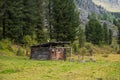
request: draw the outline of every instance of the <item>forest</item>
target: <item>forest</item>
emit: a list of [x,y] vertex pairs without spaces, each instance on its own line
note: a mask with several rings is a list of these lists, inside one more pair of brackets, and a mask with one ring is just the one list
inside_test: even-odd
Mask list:
[[[36,44],[40,44],[45,42],[58,41],[69,41],[73,44],[76,40],[78,42],[79,46],[79,47],[85,43],[83,42],[89,42],[97,45],[104,44],[110,45],[112,42],[112,31],[106,23],[101,24],[97,17],[98,16],[94,14],[90,14],[88,17],[89,21],[85,26],[85,28],[84,30],[79,17],[79,13],[73,0],[60,1],[48,0],[50,1],[46,0],[42,1],[43,0],[34,0],[36,1],[30,0],[18,0],[20,1],[15,0],[3,1],[1,0],[0,3],[0,40],[2,40],[7,39],[15,44],[21,45],[24,46],[28,46],[26,47]],[[118,26],[118,35],[117,37],[116,35],[117,39],[119,45],[119,36],[120,32],[119,29],[120,23],[119,25],[120,20],[115,18],[112,23]]]

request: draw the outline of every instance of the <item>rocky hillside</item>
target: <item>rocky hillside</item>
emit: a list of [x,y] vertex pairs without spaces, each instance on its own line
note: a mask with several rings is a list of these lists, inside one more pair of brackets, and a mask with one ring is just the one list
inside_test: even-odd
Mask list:
[[96,17],[100,20],[101,24],[104,23],[108,23],[106,24],[110,27],[109,28],[113,30],[113,35],[116,36],[117,34],[117,27],[113,25],[112,20],[113,22],[114,17],[115,16],[111,15],[111,13],[107,11],[102,7],[97,5],[91,0],[75,0],[75,3],[80,13],[80,18],[82,23],[85,24],[88,22],[88,15],[92,14],[90,13],[96,13],[94,14],[98,16]]
[[107,10],[111,12],[120,12],[120,0],[92,0],[95,4],[100,5],[103,7]]
[[85,11],[90,12],[96,12],[94,13],[98,14],[102,12],[106,12],[105,11],[102,7],[98,6],[91,1],[93,0],[75,0],[75,2],[77,6],[79,9],[80,10],[84,9]]
[[94,13],[97,15],[100,15],[107,14],[107,11],[103,8],[100,6],[98,6],[91,1],[93,0],[75,0],[75,3],[80,13],[80,17],[83,23],[86,23],[87,22],[87,18],[89,14]]

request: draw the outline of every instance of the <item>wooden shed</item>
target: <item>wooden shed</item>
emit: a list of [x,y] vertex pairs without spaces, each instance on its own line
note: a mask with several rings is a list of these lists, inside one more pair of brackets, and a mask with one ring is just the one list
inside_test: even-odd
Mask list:
[[31,46],[31,50],[30,59],[45,60],[66,60],[66,49],[65,44],[70,44],[70,42],[47,42],[49,43],[45,43],[40,45]]

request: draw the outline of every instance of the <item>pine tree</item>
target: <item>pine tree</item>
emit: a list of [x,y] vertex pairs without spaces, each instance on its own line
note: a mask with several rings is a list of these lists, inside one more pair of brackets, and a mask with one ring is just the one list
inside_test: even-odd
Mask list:
[[23,42],[23,38],[28,35],[33,39],[37,40],[38,42],[45,41],[44,36],[44,29],[43,31],[44,25],[43,26],[44,22],[42,15],[43,15],[42,12],[43,8],[42,10],[43,1],[41,0],[18,0],[20,1],[16,0],[4,0],[6,1],[1,1],[2,4],[0,6],[0,14],[1,12],[0,19],[1,24],[3,35],[2,33],[3,37],[4,38],[8,38],[15,41],[17,43],[21,43]]
[[34,15],[34,12],[37,12],[33,10],[35,9],[35,5],[36,5],[34,1],[32,0],[23,0],[24,9],[23,10],[23,15],[24,13],[23,20],[24,23],[23,28],[23,33],[24,37],[26,35],[33,35],[35,28],[35,19],[36,19]]
[[120,24],[118,27],[118,43],[120,46]]
[[20,9],[21,9],[22,4],[21,0],[17,1],[17,0],[12,1],[12,0],[7,1],[9,0],[5,0],[4,2],[3,0],[3,3],[1,7],[1,13],[2,11],[1,20],[2,26],[3,38],[9,38],[13,40],[18,41],[19,39],[20,37],[21,39],[21,17],[22,13]]
[[78,14],[73,0],[52,0],[52,5],[53,3],[52,8],[53,6],[52,10],[53,9],[52,13],[53,11],[52,17],[53,15],[54,22],[52,23],[54,30],[54,36],[57,41],[74,41],[76,34],[76,29],[79,25],[79,16]]
[[6,28],[5,26],[7,24],[5,23],[8,17],[7,14],[8,9],[7,6],[7,1],[6,0],[4,1],[0,0],[0,4],[1,2],[0,7],[0,14],[1,12],[0,17],[0,21],[2,29],[2,38],[5,38],[7,36],[5,35],[6,31],[5,32]]
[[90,33],[90,26],[89,28],[88,24],[86,24],[85,31],[86,41],[89,42],[91,41],[89,33]]
[[89,42],[93,43],[94,44],[100,44],[102,41],[102,29],[101,25],[98,21],[97,19],[93,19],[93,18],[89,20],[88,24],[87,24],[85,29],[86,41]]
[[105,22],[103,25],[103,40],[104,44],[109,44],[109,34],[108,31],[109,33],[107,26],[107,24]]
[[120,20],[117,21],[118,33],[117,38],[117,42],[119,45],[119,49],[120,47]]
[[113,33],[111,29],[109,29],[109,45],[112,44],[112,37]]
[[43,2],[45,1],[41,0],[36,0],[36,8],[34,9],[36,12],[36,16],[35,14],[36,20],[36,25],[35,30],[37,31],[35,31],[37,36],[37,40],[39,43],[46,42],[45,33],[44,28],[45,30],[44,21],[44,16],[43,18],[44,12],[43,14],[44,10],[43,12],[44,8],[43,10],[44,6],[43,8]]
[[113,23],[116,27],[117,24],[117,20],[115,19],[113,19]]
[[117,24],[116,24],[118,28],[118,33],[117,38],[117,42],[119,46],[118,54],[119,52],[120,54],[120,18],[117,22]]
[[84,32],[81,28],[80,26],[79,28],[78,36],[79,44],[79,48],[83,47],[85,43],[85,36]]
[[49,10],[48,9],[49,18],[48,16],[49,23],[48,21],[49,25],[49,37],[51,41],[52,37],[52,30],[53,32],[52,27],[52,0],[49,0],[48,8]]

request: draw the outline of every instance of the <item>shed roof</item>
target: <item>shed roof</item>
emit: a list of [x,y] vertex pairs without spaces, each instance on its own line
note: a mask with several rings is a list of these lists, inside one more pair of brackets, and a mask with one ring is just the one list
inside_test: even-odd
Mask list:
[[70,42],[47,42],[49,43],[38,44],[40,45],[30,46],[33,47],[46,47],[55,46],[67,44],[70,44]]

